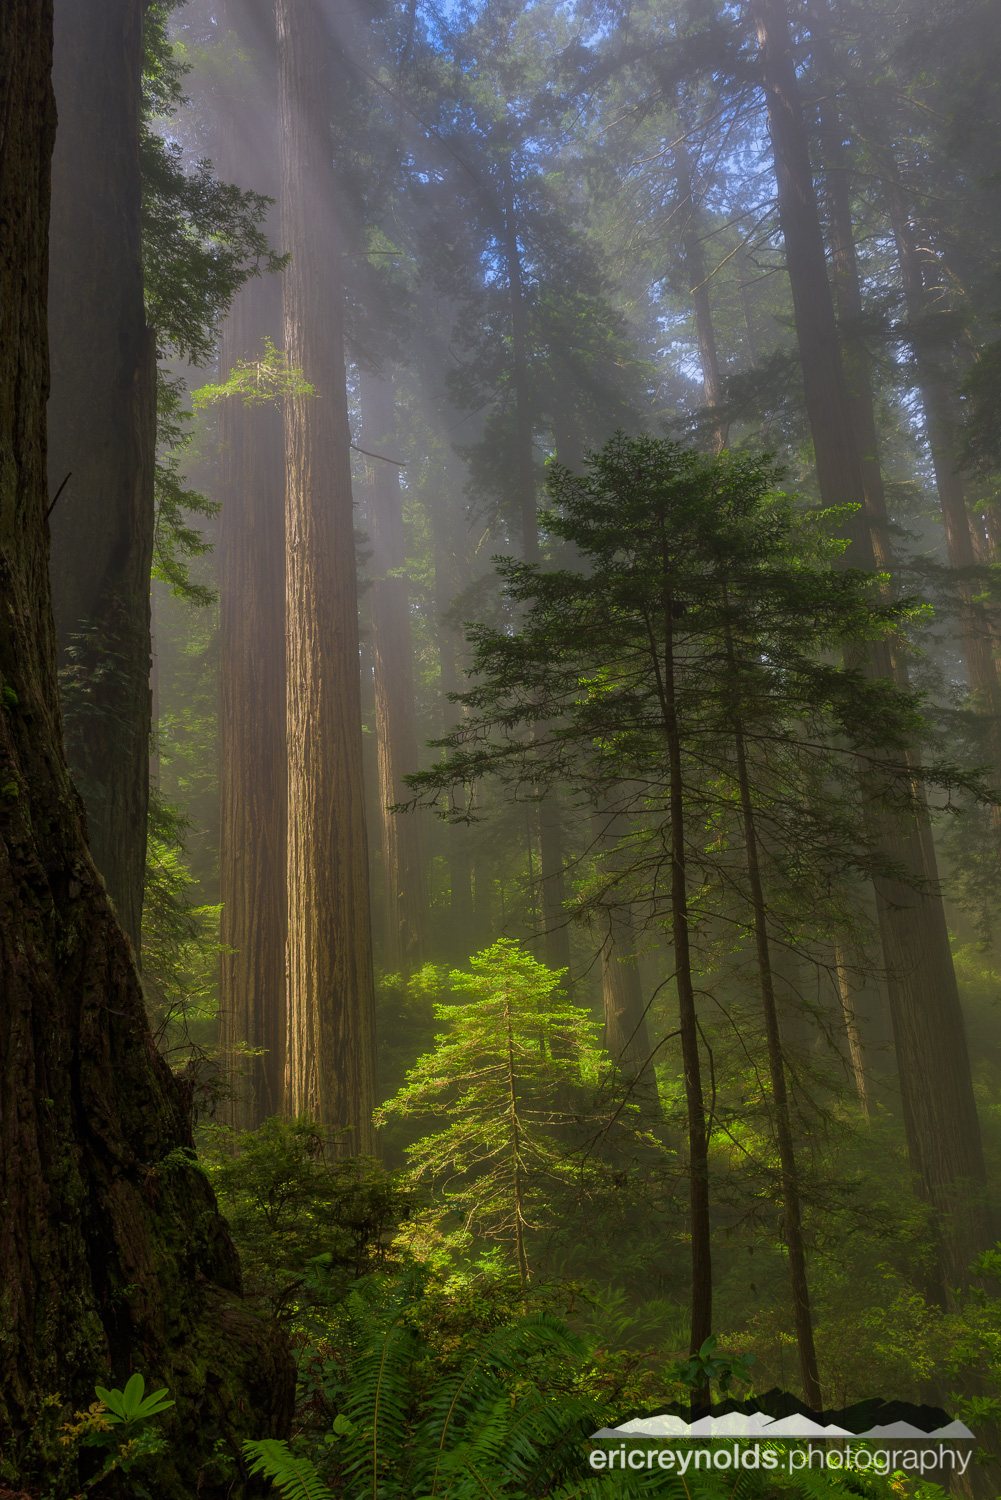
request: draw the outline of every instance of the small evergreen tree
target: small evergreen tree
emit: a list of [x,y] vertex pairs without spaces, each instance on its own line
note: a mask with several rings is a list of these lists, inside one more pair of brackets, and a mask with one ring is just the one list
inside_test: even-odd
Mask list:
[[410,1069],[404,1088],[377,1113],[380,1123],[392,1114],[435,1120],[436,1128],[408,1149],[414,1177],[437,1188],[434,1223],[460,1218],[460,1241],[473,1234],[511,1244],[523,1288],[530,1278],[528,1235],[552,1220],[552,1199],[576,1188],[582,1165],[572,1149],[571,1127],[580,1123],[581,1112],[568,1109],[567,1102],[589,1077],[596,1079],[601,1055],[594,1037],[599,1025],[561,995],[562,972],[547,969],[511,940],[502,939],[471,959],[472,974],[454,970],[447,976],[453,993],[469,995],[467,1004],[435,1006],[436,1019],[447,1024],[433,1048]]

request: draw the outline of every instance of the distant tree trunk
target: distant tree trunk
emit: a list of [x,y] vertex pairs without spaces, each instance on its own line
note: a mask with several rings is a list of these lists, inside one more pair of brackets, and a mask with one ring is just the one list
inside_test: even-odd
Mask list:
[[[697,339],[707,408],[718,408],[722,402],[722,380],[703,249],[693,189],[690,159],[683,135],[679,135],[674,150],[679,209],[681,214],[681,238],[685,271],[694,307]],[[726,426],[721,421],[715,428],[715,445],[717,452],[726,446],[727,437]],[[679,132],[684,128],[679,110]]]
[[[912,349],[914,356],[932,465],[939,496],[950,568],[969,571],[978,563],[958,455],[960,427],[945,373],[927,345],[927,302],[921,260],[899,182],[892,175],[885,188],[900,267]],[[996,785],[1001,777],[1001,687],[990,628],[979,614],[973,598],[979,586],[966,574],[956,585],[960,603],[960,625],[969,682],[976,707],[987,716],[988,740]],[[1001,829],[1001,810],[994,809],[995,829]]]
[[[465,547],[459,548],[459,539],[465,537],[465,523],[456,513],[454,490],[447,463],[439,463],[429,505],[434,555],[436,637],[439,663],[440,732],[445,735],[452,727],[456,712],[446,696],[460,689],[456,631],[444,618],[460,588],[468,582]],[[462,963],[475,948],[471,935],[478,929],[474,921],[472,851],[469,829],[463,825],[448,824],[446,832],[449,879],[449,907],[447,951],[455,962]],[[427,402],[424,407],[427,430],[437,432],[439,417]]]
[[[4,99],[3,171],[0,175],[0,734],[0,1195],[0,1446],[8,1456],[56,1392],[67,1413],[92,1401],[94,1383],[122,1383],[134,1369],[169,1388],[178,1406],[164,1418],[169,1445],[157,1461],[157,1494],[167,1500],[190,1496],[221,1435],[236,1449],[241,1437],[289,1430],[295,1376],[283,1337],[241,1303],[239,1262],[206,1178],[195,1166],[182,1091],[152,1044],[132,952],[89,854],[60,736],[56,639],[48,577],[45,400],[48,388],[46,302],[49,160],[56,122],[50,79],[52,15],[48,0],[8,0],[0,9],[0,98]],[[54,1478],[43,1453],[23,1483],[47,1489]],[[223,1485],[202,1486],[206,1500],[221,1500]]]
[[153,541],[156,416],[155,345],[145,317],[141,255],[139,143],[143,6],[140,0],[58,0],[55,9],[54,81],[59,121],[52,171],[52,220],[50,244],[50,340],[52,379],[48,418],[53,491],[71,474],[52,514],[50,567],[61,666],[74,648],[74,679],[67,707],[67,742],[73,775],[85,803],[91,852],[134,949],[139,954],[146,845],[150,721],[150,580]]
[[286,558],[288,806],[288,1029],[287,1106],[293,1113],[310,1112],[327,1128],[350,1131],[345,1148],[352,1153],[372,1151],[375,1077],[374,1005],[362,754],[356,569],[343,341],[343,289],[341,284],[327,61],[329,41],[317,0],[276,0],[283,239],[292,257],[284,279],[285,346],[289,361],[315,389],[316,396],[294,395],[286,399]]
[[[515,454],[516,478],[522,533],[522,551],[525,562],[534,563],[539,561],[537,505],[533,451],[533,415],[528,363],[529,335],[516,210],[510,163],[505,166],[503,207],[506,263],[510,304],[512,376],[515,398]],[[565,902],[563,840],[558,795],[551,791],[538,803],[537,824],[540,870],[539,874],[546,963],[549,968],[569,970],[571,954]]]
[[[644,1074],[644,1089],[653,1104],[659,1105],[655,1068],[651,1058],[651,1047],[631,914],[628,903],[619,904],[612,890],[609,905],[603,914],[604,938],[601,949],[601,968],[605,1049],[628,1079]],[[623,833],[620,819],[611,819],[599,810],[594,816],[593,824],[596,852]]]
[[844,1023],[853,1077],[860,1105],[867,1120],[871,1115],[871,1105],[865,1051],[855,1006],[855,989],[843,939],[835,937],[836,982]]
[[[388,808],[408,796],[402,775],[418,770],[418,746],[408,589],[405,578],[390,576],[407,562],[399,472],[391,463],[367,456],[368,529],[372,552],[371,607],[380,826],[384,889],[385,965],[389,971],[410,974],[422,964],[428,911],[422,813],[394,814]],[[391,381],[363,375],[361,384],[362,446],[371,453],[393,458],[395,425]]]
[[[251,408],[231,399],[218,407],[220,533],[218,550],[220,597],[220,888],[221,903],[220,1043],[235,1092],[228,1111],[233,1124],[246,1129],[283,1110],[285,1073],[286,821],[287,789],[286,741],[284,525],[285,475],[282,412],[267,404]],[[250,97],[235,92],[222,103],[218,165],[224,179],[278,196],[278,143],[274,123],[275,54],[273,13],[265,0],[227,0],[223,18],[252,60],[260,94]],[[220,334],[219,373],[224,380],[237,361],[261,357],[265,336],[282,343],[282,290],[277,276],[253,278],[238,292]],[[263,1049],[262,1056],[241,1057],[242,1048]]]
[[[871,811],[885,851],[909,875],[907,880],[880,878],[876,883],[877,906],[886,966],[906,1132],[912,1164],[926,1195],[937,1212],[943,1288],[961,1283],[975,1254],[989,1243],[984,1166],[962,1014],[930,842],[916,822],[904,828]],[[752,12],[757,30],[778,189],[778,199],[820,489],[825,505],[858,504],[857,518],[847,522],[851,545],[847,562],[870,569],[876,561],[865,488],[842,363],[807,144],[783,0],[754,0]],[[876,676],[893,675],[888,651],[880,644],[861,663]]]

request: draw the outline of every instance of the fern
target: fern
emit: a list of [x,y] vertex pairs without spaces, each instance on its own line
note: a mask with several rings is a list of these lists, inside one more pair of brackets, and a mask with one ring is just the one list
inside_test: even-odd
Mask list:
[[284,1440],[265,1439],[258,1441],[244,1441],[242,1447],[245,1458],[252,1463],[250,1474],[263,1473],[276,1484],[285,1500],[335,1500],[333,1492],[320,1477],[312,1463],[304,1457],[292,1453]]

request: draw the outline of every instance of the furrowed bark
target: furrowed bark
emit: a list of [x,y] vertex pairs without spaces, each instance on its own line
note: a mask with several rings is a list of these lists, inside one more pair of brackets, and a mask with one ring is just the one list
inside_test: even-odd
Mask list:
[[[220,1500],[229,1486],[198,1477],[220,1434],[236,1449],[241,1438],[288,1432],[295,1377],[284,1338],[242,1304],[237,1255],[204,1175],[195,1167],[184,1095],[152,1043],[132,951],[86,846],[79,798],[72,786],[61,739],[55,628],[49,589],[45,425],[47,387],[46,297],[49,166],[56,114],[50,85],[51,7],[45,0],[13,0],[0,8],[0,97],[6,100],[0,181],[0,795],[0,1215],[0,1452],[20,1469],[22,1483],[49,1488],[57,1422],[92,1400],[94,1382],[122,1384],[135,1369],[168,1388],[178,1405],[162,1419],[169,1443],[158,1461],[157,1494],[165,1500],[186,1500],[200,1483],[205,1500]],[[58,1391],[62,1407],[44,1405]]]
[[316,0],[276,0],[283,239],[292,257],[284,279],[285,348],[289,362],[316,391],[286,398],[286,658],[288,778],[288,1011],[287,1106],[293,1113],[309,1112],[328,1129],[348,1132],[342,1143],[349,1153],[372,1152],[375,1075],[374,1006],[362,752],[356,569],[343,340],[343,296],[338,249],[337,200],[329,122],[328,38]]
[[[250,1129],[283,1110],[285,1074],[286,816],[287,812],[284,531],[285,475],[283,414],[270,403],[249,407],[232,398],[218,407],[220,528],[218,549],[220,604],[220,892],[221,902],[220,1044],[234,1090],[228,1113],[234,1126]],[[278,182],[273,11],[265,0],[228,0],[225,21],[253,62],[254,91],[225,99],[218,164],[223,179],[278,196]],[[225,379],[237,361],[262,357],[265,336],[282,345],[282,290],[277,275],[251,279],[237,294],[220,334],[220,378]],[[254,182],[241,181],[248,155],[253,159]]]

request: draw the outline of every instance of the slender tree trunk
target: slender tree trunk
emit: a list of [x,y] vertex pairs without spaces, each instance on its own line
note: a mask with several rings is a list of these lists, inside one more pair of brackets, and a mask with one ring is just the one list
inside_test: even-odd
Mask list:
[[[287,786],[285,717],[284,436],[281,411],[267,404],[249,408],[232,399],[218,408],[220,524],[220,872],[221,920],[220,1043],[234,1082],[230,1121],[243,1129],[283,1110],[285,1073],[286,816]],[[260,93],[250,98],[235,93],[223,103],[218,166],[225,180],[277,194],[278,178],[273,11],[263,0],[228,0],[223,17],[254,62]],[[238,293],[220,332],[219,373],[224,379],[236,362],[261,357],[266,336],[282,344],[281,284],[277,276],[251,279]],[[241,1057],[241,1049],[264,1049],[260,1056]],[[254,183],[245,181],[248,159],[253,163]]]
[[[402,776],[419,768],[408,590],[405,578],[390,575],[407,561],[398,470],[392,464],[368,457],[368,517],[374,581],[371,596],[372,638],[381,843],[385,912],[384,962],[389,971],[411,974],[423,961],[428,912],[422,815],[418,812],[402,815],[389,812],[390,805],[404,801],[408,794]],[[363,375],[361,389],[363,445],[370,453],[392,458],[395,426],[391,382]]]
[[67,742],[74,779],[84,799],[91,852],[137,955],[140,948],[149,774],[150,666],[149,592],[153,542],[156,417],[155,344],[146,323],[141,258],[139,137],[142,59],[142,0],[58,0],[55,10],[54,83],[60,120],[52,169],[52,219],[50,243],[50,341],[52,376],[48,421],[53,490],[71,475],[52,513],[50,566],[61,666],[73,649],[73,684],[67,703]]
[[871,1103],[864,1044],[862,1038],[855,1006],[855,994],[843,939],[836,935],[835,947],[836,984],[844,1022],[852,1072],[860,1105],[867,1119],[871,1118]]
[[288,359],[313,387],[316,396],[296,395],[286,399],[286,634],[288,785],[288,1021],[287,1106],[293,1113],[310,1112],[327,1128],[350,1131],[344,1148],[353,1154],[372,1151],[375,1077],[374,1006],[362,752],[356,571],[343,339],[343,304],[329,111],[328,38],[317,0],[276,0],[283,238],[292,256],[284,281],[285,346]]
[[[801,1376],[805,1401],[816,1412],[823,1410],[806,1267],[799,1183],[785,1073],[785,1065],[773,979],[764,890],[761,876],[757,836],[743,733],[739,722],[734,723],[734,741],[747,870],[753,915],[754,935],[767,1048],[776,1140],[779,1153],[784,1214],[783,1236],[786,1242]],[[732,645],[728,637],[728,656],[732,664]]]
[[[989,1243],[984,1167],[962,1015],[942,903],[930,850],[920,825],[892,823],[871,810],[885,851],[907,874],[905,881],[881,877],[875,884],[901,1086],[904,1119],[912,1165],[928,1199],[937,1211],[943,1286],[961,1283],[975,1254]],[[807,144],[790,45],[784,0],[755,0],[752,9],[757,29],[778,189],[778,199],[820,489],[825,505],[858,504],[858,519],[849,522],[849,563],[871,569],[876,559],[866,506],[867,498],[843,369]],[[893,675],[888,650],[878,645],[862,664],[877,676]]]
[[508,1057],[509,1103],[508,1111],[513,1169],[515,1248],[522,1293],[526,1293],[529,1275],[524,1235],[525,1222],[524,1211],[523,1166],[522,1165],[517,1087],[514,1063],[512,1023],[509,998],[505,997],[505,1015]]
[[[168,1386],[178,1405],[164,1417],[168,1443],[157,1463],[157,1494],[168,1500],[191,1496],[220,1433],[237,1449],[241,1437],[288,1431],[295,1378],[284,1339],[241,1303],[239,1262],[207,1181],[195,1167],[182,1089],[154,1050],[131,948],[90,856],[61,741],[56,638],[48,576],[45,403],[48,387],[46,308],[49,160],[57,120],[50,84],[52,17],[48,0],[10,0],[0,8],[0,98],[5,100],[0,188],[0,969],[0,1431],[0,1449],[15,1452],[55,1392],[68,1411],[92,1400],[94,1382],[121,1384],[135,1368]],[[64,1460],[49,1461],[41,1443],[38,1467],[21,1482],[47,1492]],[[221,1500],[221,1486],[204,1487],[205,1500]]]
[[[668,586],[669,562],[665,546],[663,558],[664,595],[663,616],[665,647],[661,704],[668,755],[670,828],[672,932],[688,1123],[692,1300],[690,1354],[695,1355],[712,1332],[712,1268],[709,1200],[708,1133],[701,1076],[698,1021],[691,964],[681,744],[677,713],[672,600]],[[708,1385],[692,1393],[693,1407],[709,1403],[710,1393]]]
[[[685,271],[694,307],[698,348],[707,408],[718,408],[722,402],[722,380],[702,242],[699,232],[697,207],[693,192],[690,158],[682,135],[674,147],[679,207],[682,216],[681,235]],[[726,424],[718,422],[714,437],[716,451],[723,449],[727,441]],[[679,110],[679,131],[684,128]]]

